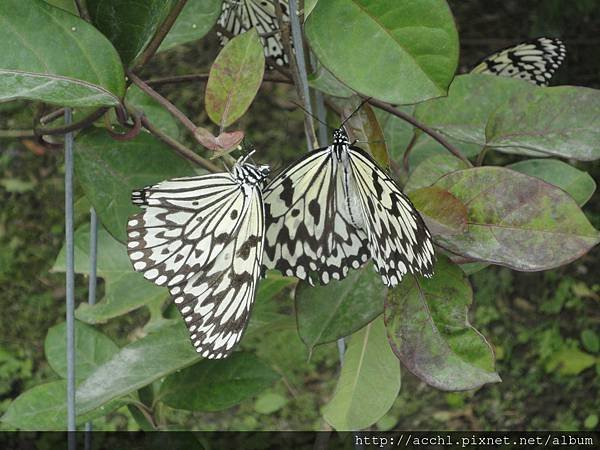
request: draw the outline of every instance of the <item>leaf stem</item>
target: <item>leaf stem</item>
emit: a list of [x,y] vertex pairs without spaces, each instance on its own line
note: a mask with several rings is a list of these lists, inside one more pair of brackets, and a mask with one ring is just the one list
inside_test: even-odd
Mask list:
[[84,0],[75,0],[75,4],[79,14],[81,18],[85,20],[86,21],[91,23],[91,17],[87,8],[86,1]]
[[[470,167],[472,167],[471,162],[460,152],[461,151],[449,142],[441,135],[432,129],[421,123],[411,116],[399,110],[393,106],[387,103],[373,98],[371,98],[367,101],[374,106],[387,112],[409,123],[429,135],[444,147],[451,153],[466,163]],[[368,98],[363,96],[362,96],[362,98]]]
[[177,153],[184,158],[204,168],[210,172],[216,173],[222,171],[220,168],[208,160],[200,156],[187,147],[161,131],[156,127],[143,115],[141,118],[141,124],[152,134],[164,143],[170,147]]
[[187,0],[179,0],[175,6],[172,9],[169,14],[161,25],[148,45],[136,61],[136,69],[144,65],[152,58],[159,48],[162,42],[172,27],[184,6],[187,2]]

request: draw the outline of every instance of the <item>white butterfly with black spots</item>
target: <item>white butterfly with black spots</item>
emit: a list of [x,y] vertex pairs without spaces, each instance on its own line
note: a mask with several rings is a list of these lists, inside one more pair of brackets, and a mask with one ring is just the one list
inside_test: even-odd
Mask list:
[[266,220],[264,269],[278,269],[286,276],[294,276],[313,284],[312,273],[316,274],[321,284],[345,278],[351,268],[357,269],[371,258],[384,284],[390,287],[396,286],[407,272],[420,273],[428,277],[433,274],[434,251],[431,236],[420,215],[392,178],[382,169],[368,153],[350,143],[346,131],[342,127],[334,132],[333,144],[309,153],[277,176],[264,190]]
[[224,358],[230,354],[242,336],[254,301],[257,282],[260,276],[264,241],[264,206],[261,192],[269,171],[268,166],[256,166],[246,162],[246,157],[235,164],[230,173],[221,173],[167,180],[132,193],[132,201],[144,210],[128,220],[128,253],[134,269],[156,284],[168,288],[177,307],[183,316],[194,347],[204,357],[212,359]]
[[546,86],[566,56],[566,48],[560,39],[541,37],[540,38],[501,50],[483,59],[470,73],[485,73],[526,80],[540,86]]
[[[219,25],[235,36],[249,30],[250,28],[255,27],[261,38],[263,44],[265,56],[273,59],[278,66],[284,66],[288,64],[288,60],[283,47],[281,34],[279,27],[275,10],[275,1],[279,1],[281,7],[283,20],[289,22],[289,6],[287,0],[224,0],[223,2],[221,15],[218,20]],[[223,46],[230,40],[221,33],[217,33]]]

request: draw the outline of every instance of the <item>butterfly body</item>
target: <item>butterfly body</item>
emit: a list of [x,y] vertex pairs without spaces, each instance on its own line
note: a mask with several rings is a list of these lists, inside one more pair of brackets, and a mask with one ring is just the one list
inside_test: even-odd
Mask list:
[[337,129],[330,146],[311,152],[280,174],[264,189],[266,218],[265,268],[280,270],[283,274],[297,277],[313,284],[311,273],[316,274],[321,285],[345,278],[350,269],[357,269],[371,258],[384,283],[389,286],[396,286],[407,272],[432,275],[433,249],[430,234],[419,214],[392,178],[381,169],[369,154],[350,143],[345,130]]
[[131,217],[128,223],[128,253],[134,268],[156,284],[168,288],[188,328],[193,345],[202,356],[213,359],[226,357],[239,341],[247,323],[260,273],[264,239],[264,208],[261,191],[269,171],[268,166],[255,166],[242,159],[235,164],[231,172],[167,180],[131,193],[133,203],[141,207],[144,211]]

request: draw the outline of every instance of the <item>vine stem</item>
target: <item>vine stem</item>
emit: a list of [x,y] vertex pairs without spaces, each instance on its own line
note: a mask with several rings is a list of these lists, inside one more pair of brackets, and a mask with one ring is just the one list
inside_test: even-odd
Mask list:
[[149,85],[132,72],[128,71],[128,76],[132,82],[140,88],[144,92],[153,98],[158,102],[166,109],[190,131],[194,135],[198,127],[180,110],[171,102],[149,86]]
[[[426,133],[447,149],[451,153],[466,163],[470,167],[472,167],[471,162],[460,152],[461,151],[449,142],[441,135],[432,129],[421,123],[411,116],[399,110],[393,106],[385,102],[373,98],[369,98],[368,103],[395,116],[400,118]],[[367,97],[361,96],[362,98],[367,99]]]
[[141,124],[152,134],[170,147],[177,153],[184,158],[204,168],[209,171],[214,173],[223,171],[221,169],[210,161],[200,156],[187,147],[161,131],[155,126],[144,116],[141,116]]
[[[198,74],[190,74],[157,78],[144,81],[148,86],[156,86],[168,84],[174,84],[199,81],[206,82],[209,77],[209,73],[200,73]],[[282,76],[278,76],[270,74],[265,74],[263,78],[263,82],[270,82],[279,83],[292,84],[291,80]]]
[[[46,135],[63,135],[86,127],[90,125],[100,118],[109,108],[103,107],[93,112],[78,122],[70,123],[66,123],[64,126],[52,128],[46,128],[42,127],[29,130],[0,130],[0,138],[29,138],[40,137]],[[64,115],[65,108],[61,111]]]
[[139,57],[136,63],[136,67],[144,66],[154,55],[160,46],[166,36],[171,29],[177,18],[186,4],[188,0],[179,0],[175,6],[172,9],[167,17],[163,22],[148,45]]

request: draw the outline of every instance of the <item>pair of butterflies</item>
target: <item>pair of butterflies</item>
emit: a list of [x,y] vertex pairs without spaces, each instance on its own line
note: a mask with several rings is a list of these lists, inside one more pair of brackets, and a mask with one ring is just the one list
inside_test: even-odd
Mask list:
[[419,214],[397,184],[365,151],[351,144],[344,129],[335,130],[332,144],[309,153],[266,184],[269,167],[251,164],[246,157],[239,159],[230,172],[168,180],[133,192],[131,200],[144,211],[131,217],[128,223],[128,253],[134,268],[156,284],[168,288],[189,330],[192,342],[197,351],[206,358],[223,358],[229,355],[239,341],[247,324],[261,272],[271,268],[313,283],[313,273],[321,284],[345,278],[350,269],[359,269],[370,257],[385,286],[395,287],[407,272],[432,276],[434,252],[431,236]]
[[[564,59],[566,54],[565,45],[557,38],[540,37],[536,39],[503,49],[485,58],[476,65],[471,73],[485,73],[522,79],[545,87]],[[275,10],[275,1],[280,4],[284,21],[289,21],[289,6],[287,0],[224,0],[221,15],[218,21],[219,25],[232,34],[237,35],[255,27],[262,38],[265,56],[274,60],[277,65],[284,66],[289,63],[283,47]],[[221,44],[225,45],[228,38],[220,34]]]

